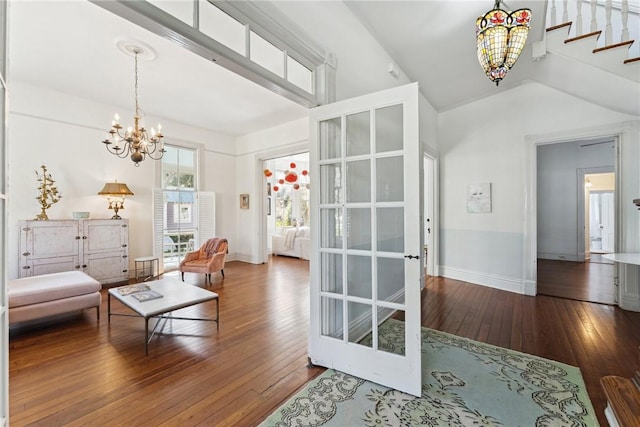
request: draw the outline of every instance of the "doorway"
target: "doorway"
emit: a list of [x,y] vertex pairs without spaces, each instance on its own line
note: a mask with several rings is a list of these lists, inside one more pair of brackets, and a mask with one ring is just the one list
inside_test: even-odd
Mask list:
[[617,161],[616,141],[611,138],[592,141],[574,141],[537,146],[537,216],[538,220],[537,247],[537,293],[545,295],[608,304],[616,304],[617,296],[614,281],[614,263],[602,258],[602,253],[615,252],[615,219],[616,182],[615,165]]
[[266,186],[265,214],[266,218],[266,238],[267,260],[269,255],[287,256],[309,261],[310,255],[310,197],[309,152],[277,157],[263,161],[263,168]]
[[587,248],[587,259],[591,262],[596,262],[613,264],[613,262],[602,258],[602,254],[615,253],[615,175],[612,171],[605,173],[585,174],[585,244]]
[[423,198],[424,204],[423,208],[424,216],[424,254],[424,276],[423,285],[426,285],[427,281],[438,275],[437,268],[437,228],[436,212],[438,212],[436,191],[437,193],[437,162],[436,158],[428,153],[424,153],[423,170],[424,193]]

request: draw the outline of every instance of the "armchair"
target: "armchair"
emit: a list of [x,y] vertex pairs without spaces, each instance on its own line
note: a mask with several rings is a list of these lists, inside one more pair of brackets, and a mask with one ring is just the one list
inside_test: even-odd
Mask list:
[[184,281],[184,272],[191,272],[205,274],[205,280],[211,285],[211,273],[220,271],[224,279],[224,267],[226,255],[228,252],[228,241],[224,238],[211,238],[206,241],[198,250],[186,253],[185,258],[179,263],[179,270],[181,273],[181,280]]

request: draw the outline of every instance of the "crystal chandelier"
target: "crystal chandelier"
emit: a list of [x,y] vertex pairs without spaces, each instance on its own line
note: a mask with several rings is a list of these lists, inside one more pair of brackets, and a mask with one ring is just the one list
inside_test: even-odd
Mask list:
[[487,77],[498,85],[515,63],[524,47],[530,27],[531,15],[530,9],[519,9],[510,13],[499,8],[501,0],[496,0],[494,8],[478,18],[476,22],[477,49],[478,59]]
[[162,158],[165,151],[162,140],[161,127],[159,123],[157,133],[152,127],[150,133],[144,127],[138,101],[138,56],[142,51],[141,47],[134,46],[126,48],[135,56],[135,108],[134,123],[133,128],[129,127],[122,133],[123,126],[119,122],[119,115],[115,114],[111,128],[109,131],[110,137],[102,141],[110,153],[116,155],[121,158],[130,157],[137,167],[141,161],[145,160],[147,156],[154,160],[158,160]]

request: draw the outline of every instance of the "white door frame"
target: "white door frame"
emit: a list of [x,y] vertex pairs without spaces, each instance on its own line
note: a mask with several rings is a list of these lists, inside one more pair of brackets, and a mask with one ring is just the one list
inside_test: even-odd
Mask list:
[[[264,162],[275,158],[284,157],[309,152],[309,141],[306,140],[301,142],[295,143],[282,148],[276,148],[264,151],[256,154],[255,159],[256,180],[254,187],[254,194],[262,196],[253,199],[258,200],[256,212],[259,218],[255,218],[258,225],[257,235],[259,248],[257,263],[264,263],[269,262],[267,214],[268,208],[266,204],[265,189],[266,183],[264,175]],[[313,191],[313,178],[311,178],[311,191]]]
[[[623,184],[621,169],[621,141],[625,141],[630,147],[638,133],[638,122],[624,122],[622,123],[610,124],[597,127],[526,136],[524,142],[525,181],[524,186],[525,201],[524,216],[523,281],[525,295],[535,296],[537,292],[537,146],[547,144],[604,138],[609,137],[616,140],[616,175],[615,179],[617,187],[621,188]],[[615,238],[616,242],[616,252],[624,248],[621,234],[622,224],[621,197],[617,197],[615,203],[616,214],[615,223],[619,224]]]
[[[586,223],[586,217],[585,189],[584,184],[586,175],[602,173],[614,173],[614,183],[617,176],[615,172],[615,167],[597,167],[593,168],[583,168],[577,169],[577,177],[578,181],[577,190],[578,197],[577,202],[577,249],[578,261],[584,262],[587,258],[587,254],[589,251],[586,241],[586,228],[590,225]],[[614,201],[617,199],[617,181],[614,188]],[[614,220],[614,245],[617,225]],[[614,202],[614,216],[617,204]],[[617,141],[612,142],[617,145]],[[617,148],[615,151],[617,158]]]

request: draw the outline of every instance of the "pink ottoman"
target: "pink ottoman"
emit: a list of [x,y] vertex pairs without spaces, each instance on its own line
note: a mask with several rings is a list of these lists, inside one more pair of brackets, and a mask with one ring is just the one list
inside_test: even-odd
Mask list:
[[10,324],[46,317],[58,314],[95,307],[98,320],[101,300],[101,284],[90,276],[80,271],[68,271],[10,280],[8,284],[9,320]]

